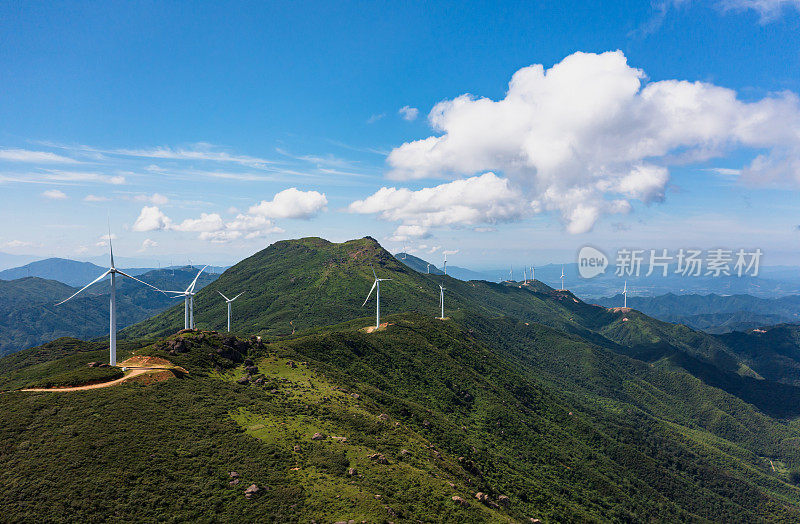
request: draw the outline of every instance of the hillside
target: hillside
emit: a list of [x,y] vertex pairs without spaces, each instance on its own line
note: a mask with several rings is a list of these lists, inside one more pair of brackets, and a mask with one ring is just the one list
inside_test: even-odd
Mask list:
[[[0,355],[12,353],[21,349],[38,345],[58,338],[67,336],[85,339],[108,334],[108,281],[99,282],[68,303],[58,306],[54,304],[72,295],[77,289],[55,281],[32,277],[9,281],[0,280]],[[181,301],[164,295],[133,281],[121,277],[117,282],[117,303],[118,325],[123,327],[146,319]],[[169,270],[157,270],[142,275],[141,279],[158,287],[177,287],[183,289],[190,283],[196,274],[196,270]],[[198,281],[198,287],[202,287],[213,281],[217,275],[204,273]],[[102,269],[98,274],[94,274],[89,281],[102,274]]]
[[[693,294],[681,295],[668,294],[651,297],[629,296],[628,301],[629,306],[646,314],[667,322],[679,323],[711,333],[725,333],[733,331],[744,331],[763,326],[800,321],[800,295],[791,295],[778,298],[762,298],[749,295],[720,295],[716,294],[702,295]],[[619,306],[622,302],[622,294],[617,296],[597,299],[597,303],[608,307]]]
[[96,278],[107,269],[88,262],[82,262],[59,258],[50,258],[29,263],[25,265],[0,271],[0,280],[14,280],[29,277],[35,277],[62,282],[68,285],[81,287]]
[[[287,522],[384,521],[407,522],[517,522],[537,518],[546,522],[799,520],[800,489],[789,483],[789,470],[800,465],[800,428],[769,417],[750,405],[687,374],[633,359],[547,327],[512,319],[457,312],[447,322],[416,314],[391,314],[388,328],[369,335],[361,330],[364,320],[328,327],[325,332],[266,343],[205,333],[178,334],[148,346],[146,340],[127,348],[168,359],[190,372],[185,378],[75,393],[4,393],[0,398],[5,423],[0,427],[0,451],[4,459],[0,506],[9,520],[60,520],[63,513],[81,521],[111,514],[128,521],[146,521],[168,513],[177,520],[259,520]],[[26,378],[35,380],[44,366],[81,365],[97,358],[97,347],[67,340],[0,359],[0,385],[13,358],[17,388],[26,362],[38,362]],[[260,489],[249,499],[243,493],[252,483]],[[183,350],[171,350],[180,338]]]

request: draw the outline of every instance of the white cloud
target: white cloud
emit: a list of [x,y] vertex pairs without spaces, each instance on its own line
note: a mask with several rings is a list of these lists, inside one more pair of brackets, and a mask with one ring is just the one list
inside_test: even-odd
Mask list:
[[78,163],[74,159],[48,152],[38,151],[33,151],[21,149],[0,149],[0,160],[5,161],[32,163]]
[[101,235],[96,242],[95,245],[99,247],[103,247],[108,246],[109,239],[113,241],[117,239],[117,235],[112,233],[111,235],[107,234]]
[[800,11],[800,0],[723,0],[719,3],[726,9],[741,10],[754,10],[759,14],[761,23],[766,23],[776,19],[787,9],[795,9]]
[[170,229],[172,222],[157,206],[145,206],[142,209],[132,228],[133,231],[143,232]]
[[197,143],[190,147],[173,148],[169,147],[160,147],[145,149],[118,149],[99,152],[117,155],[170,160],[189,160],[239,164],[251,167],[263,167],[271,162],[266,159],[244,155],[235,155],[221,150],[216,146],[206,143]]
[[151,195],[144,194],[135,196],[133,200],[148,202],[155,205],[164,205],[168,203],[169,199],[165,196],[159,193],[155,193]]
[[16,240],[7,241],[1,245],[5,248],[12,248],[10,249],[28,247],[34,246],[33,242],[24,241],[15,239]]
[[216,213],[207,214],[202,212],[200,217],[196,219],[184,219],[181,223],[174,226],[173,229],[180,231],[199,232],[212,232],[219,231],[225,228],[224,222],[221,216]]
[[42,193],[42,196],[48,199],[57,200],[63,200],[69,197],[63,192],[59,190],[47,190]]
[[379,114],[373,114],[366,120],[367,124],[372,124],[380,120],[386,116],[384,112]]
[[305,219],[313,217],[326,208],[327,204],[326,194],[315,191],[301,191],[295,188],[290,188],[277,193],[274,197],[272,201],[263,201],[259,204],[250,208],[248,212],[253,215],[259,215],[270,218],[300,218]]
[[404,188],[384,187],[367,198],[351,203],[348,209],[351,213],[376,214],[383,220],[401,222],[392,239],[396,241],[402,241],[411,238],[421,238],[427,236],[431,227],[448,226],[462,226],[510,221],[518,219],[531,210],[530,206],[519,191],[512,188],[508,180],[498,177],[493,172],[416,191]]
[[406,105],[401,108],[398,112],[404,120],[410,121],[414,121],[418,117],[419,111],[417,108]]
[[459,250],[457,249],[455,250],[446,250],[441,253],[444,255],[453,255],[459,253]]
[[148,238],[146,238],[142,243],[141,247],[138,251],[143,252],[151,248],[157,247],[158,243]]
[[[734,147],[766,151],[743,170],[742,177],[749,180],[800,184],[800,104],[796,95],[786,91],[752,102],[741,102],[734,91],[707,83],[666,80],[643,85],[645,73],[629,66],[621,51],[600,54],[574,53],[547,70],[537,63],[513,74],[506,97],[497,101],[465,95],[438,103],[429,114],[429,121],[438,135],[401,145],[389,154],[390,177],[400,180],[446,177],[457,178],[491,170],[501,172],[522,192],[518,200],[531,202],[533,212],[556,211],[573,234],[588,231],[603,214],[629,212],[633,200],[649,202],[663,199],[671,164],[719,157]],[[388,200],[392,191],[385,188],[372,197]],[[399,218],[374,206],[387,220]],[[360,210],[370,207],[363,203],[355,203]]]
[[43,177],[44,179],[54,181],[74,183],[91,182],[107,183],[113,185],[122,185],[126,183],[126,178],[121,175],[107,175],[91,172],[82,172],[51,170],[47,170]]
[[95,195],[94,194],[90,194],[82,199],[86,202],[103,202],[110,201],[111,199],[107,197]]

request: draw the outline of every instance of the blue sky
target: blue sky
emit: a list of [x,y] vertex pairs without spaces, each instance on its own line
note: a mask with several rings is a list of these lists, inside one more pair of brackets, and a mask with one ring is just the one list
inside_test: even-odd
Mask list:
[[[101,253],[108,212],[118,252],[146,260],[233,263],[278,239],[314,235],[337,241],[371,234],[392,250],[408,247],[438,264],[446,249],[453,264],[477,267],[571,261],[577,248],[588,243],[606,248],[762,247],[767,264],[793,264],[800,253],[798,190],[800,186],[800,3],[794,0],[668,1],[659,2],[447,3],[240,3],[4,2],[0,12],[0,252],[81,258]],[[438,125],[427,117],[436,104],[467,95],[464,107],[439,106]],[[685,102],[687,85],[671,81],[699,82],[690,102]],[[506,97],[513,74],[519,81],[516,96]],[[532,64],[543,65],[540,78]]]

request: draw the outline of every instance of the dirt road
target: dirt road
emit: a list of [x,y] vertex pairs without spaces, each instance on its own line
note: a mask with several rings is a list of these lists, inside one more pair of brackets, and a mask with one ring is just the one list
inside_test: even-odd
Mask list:
[[89,390],[114,386],[137,376],[153,371],[161,371],[168,368],[137,368],[132,370],[122,378],[107,382],[73,387],[51,388],[34,388],[22,389],[18,391],[39,392],[65,392]]

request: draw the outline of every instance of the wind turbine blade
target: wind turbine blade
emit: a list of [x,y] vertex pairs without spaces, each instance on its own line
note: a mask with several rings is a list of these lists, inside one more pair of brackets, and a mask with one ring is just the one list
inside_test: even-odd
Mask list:
[[115,271],[121,275],[136,281],[145,285],[153,289],[166,295],[166,292],[154,286],[134,277],[127,274],[119,270]]
[[104,278],[112,271],[109,269],[100,276],[93,281],[82,288],[66,299],[54,305],[60,305],[70,300],[83,291],[94,284],[98,282]]
[[191,287],[186,290],[189,291],[194,291],[194,288],[198,279],[201,274],[208,266],[206,265],[199,271],[195,278],[192,282],[190,286]]
[[108,237],[110,252],[110,256],[111,268],[115,268],[113,253],[113,249],[111,233],[110,226],[110,217],[109,215],[108,222]]
[[373,267],[371,263],[371,268],[375,279],[377,280],[377,276],[374,269],[374,265]]
[[223,294],[219,291],[217,292],[228,302],[232,301],[229,299]]
[[243,294],[245,293],[243,292],[241,293],[240,293],[234,297],[234,298],[230,300],[231,302],[236,300],[237,298]]
[[386,278],[382,279],[376,279],[379,281],[389,281],[393,279],[390,278]]
[[367,297],[362,305],[362,307],[365,305],[371,296],[371,295],[378,283],[378,280],[376,279]]

